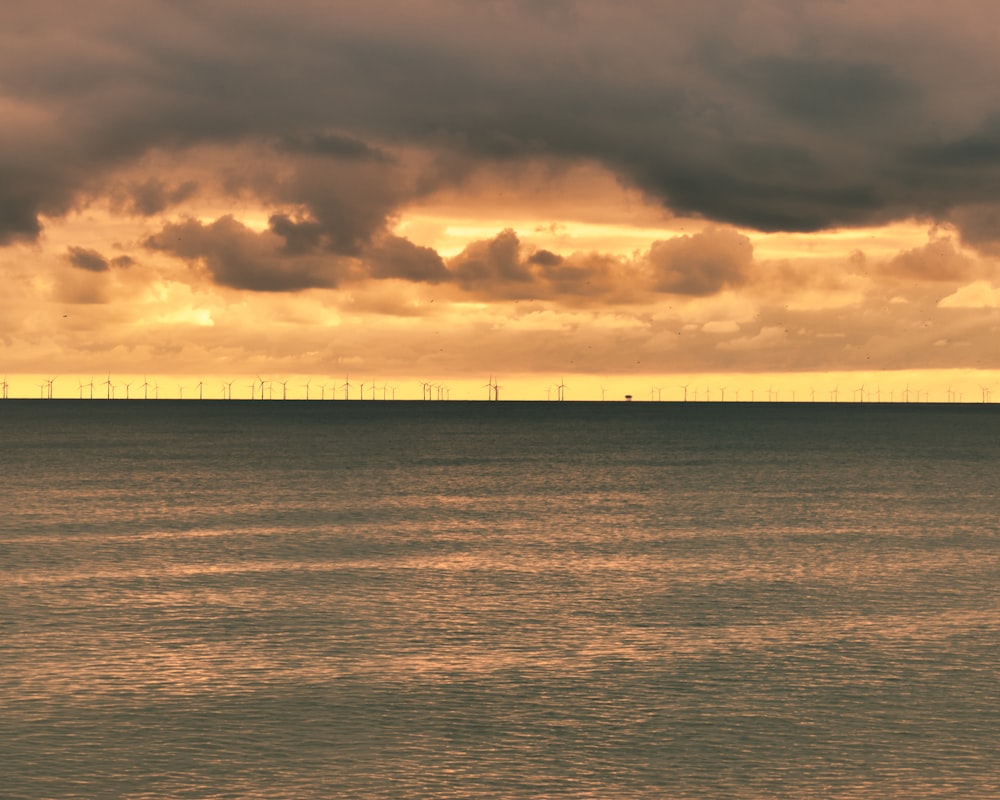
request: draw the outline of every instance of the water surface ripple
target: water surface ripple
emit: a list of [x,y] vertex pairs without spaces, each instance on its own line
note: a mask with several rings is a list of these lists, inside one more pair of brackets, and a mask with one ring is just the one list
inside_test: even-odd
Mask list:
[[6,798],[585,798],[994,799],[1000,796],[1000,668],[1000,512],[1000,416],[991,406],[748,404],[8,401],[0,404],[0,793]]

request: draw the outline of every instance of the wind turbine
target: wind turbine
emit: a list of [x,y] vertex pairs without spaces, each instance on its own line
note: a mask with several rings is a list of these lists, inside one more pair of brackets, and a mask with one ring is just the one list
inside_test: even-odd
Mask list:
[[148,390],[149,384],[147,376],[144,376],[144,382],[142,385],[144,392],[144,400],[148,400]]
[[349,401],[349,392],[350,388],[349,375],[345,375],[345,383],[342,388],[344,388],[345,394],[344,399]]
[[183,401],[183,386],[182,384],[178,384],[179,395],[179,399]]
[[303,385],[306,390],[306,395],[305,399],[308,401],[310,398],[310,390],[311,378],[307,383]]
[[79,399],[82,400],[83,398],[83,389],[86,385],[81,382],[79,384]]
[[557,396],[559,401],[565,401],[565,389],[568,388],[565,384],[562,378],[556,388],[558,393]]
[[203,381],[200,381],[197,385],[197,387],[199,395],[199,400],[200,402],[203,398]]
[[126,389],[126,400],[130,400],[130,390],[131,382],[125,382],[124,385]]
[[690,385],[684,384],[686,385],[681,385],[681,387],[679,387],[683,389],[683,401],[687,403],[688,397],[688,386]]
[[110,380],[110,372],[107,379],[104,383],[107,387],[107,399],[110,400],[112,399],[114,390],[114,384]]
[[8,399],[8,389],[9,385],[7,380],[7,376],[5,375],[2,382],[2,399]]
[[285,380],[280,382],[282,386],[282,399],[283,401],[287,400],[287,380]]
[[228,385],[228,399],[232,401],[232,391],[231,389],[233,381],[231,381],[226,384],[227,387]]
[[725,393],[726,387],[724,386],[720,388],[720,402],[725,402]]
[[89,384],[90,393],[89,394],[89,399],[93,401],[93,390],[94,386],[93,377],[92,377]]
[[49,400],[53,399],[53,385],[55,378],[47,379],[47,396]]

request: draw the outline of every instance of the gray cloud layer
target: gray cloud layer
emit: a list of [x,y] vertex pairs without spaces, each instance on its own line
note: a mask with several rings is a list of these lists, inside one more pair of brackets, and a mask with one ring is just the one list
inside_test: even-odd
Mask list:
[[[198,191],[194,182],[157,177],[112,187],[111,175],[154,151],[181,154],[198,145],[252,145],[268,151],[275,173],[226,177],[231,192],[252,191],[265,205],[302,208],[300,219],[275,214],[270,229],[278,244],[267,261],[248,261],[244,275],[232,275],[219,253],[212,272],[221,282],[252,288],[336,284],[336,257],[359,255],[384,236],[387,223],[409,200],[463,178],[477,163],[521,159],[594,160],[675,211],[762,230],[805,231],[916,216],[953,220],[976,247],[996,249],[997,181],[1000,176],[1000,93],[994,87],[1000,59],[991,37],[1000,9],[986,0],[961,0],[946,7],[921,0],[893,3],[773,0],[769,2],[482,2],[419,0],[357,4],[242,2],[97,2],[8,4],[0,13],[0,244],[39,236],[42,215],[59,216],[88,198],[107,192],[127,214],[156,215]],[[384,246],[376,260],[379,274],[441,279],[437,259],[397,244]],[[406,171],[396,155],[417,149],[430,157],[414,175]],[[284,264],[310,253],[331,255],[333,268]],[[467,283],[487,262],[459,269]],[[706,285],[739,277],[713,274]],[[401,262],[389,263],[393,245]]]

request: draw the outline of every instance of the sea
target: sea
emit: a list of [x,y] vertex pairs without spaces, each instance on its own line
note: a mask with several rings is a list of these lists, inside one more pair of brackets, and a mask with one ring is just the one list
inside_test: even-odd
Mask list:
[[988,404],[172,401],[0,400],[0,796],[7,800],[132,798],[600,799],[997,800],[1000,786],[1000,407]]

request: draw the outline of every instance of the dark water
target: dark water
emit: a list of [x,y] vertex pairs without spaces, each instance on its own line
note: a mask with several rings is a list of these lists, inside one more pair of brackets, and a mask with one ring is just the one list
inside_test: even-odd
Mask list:
[[772,404],[144,402],[5,401],[0,409],[0,796],[10,798],[1000,798],[1000,502],[1000,413],[992,406]]

